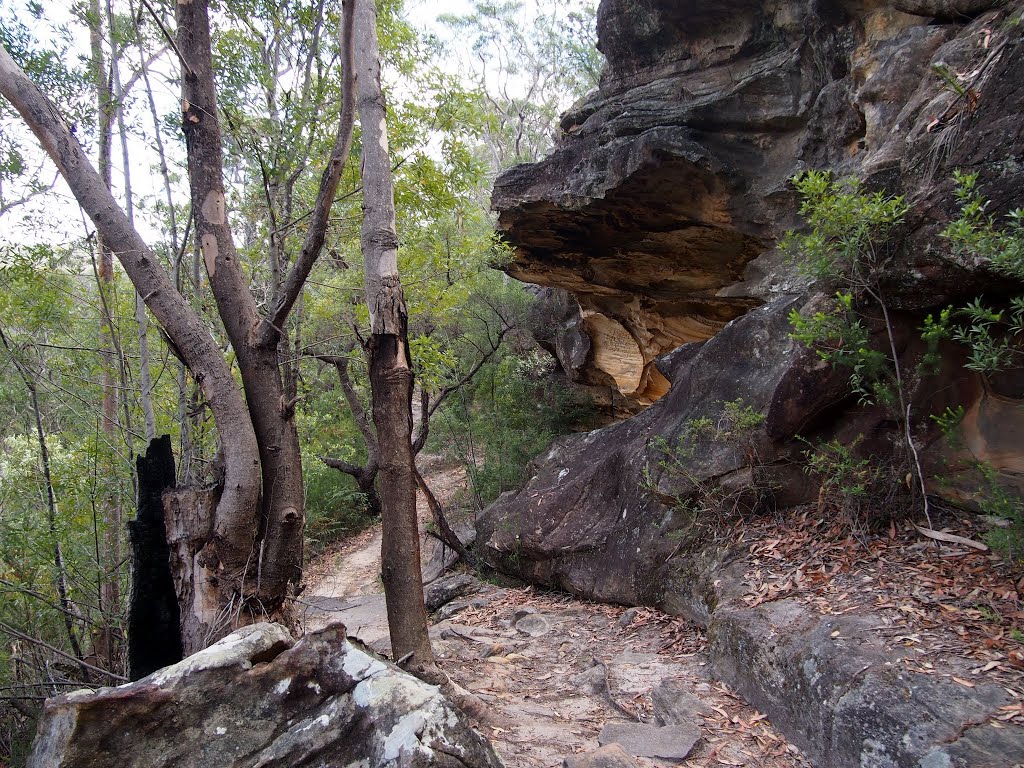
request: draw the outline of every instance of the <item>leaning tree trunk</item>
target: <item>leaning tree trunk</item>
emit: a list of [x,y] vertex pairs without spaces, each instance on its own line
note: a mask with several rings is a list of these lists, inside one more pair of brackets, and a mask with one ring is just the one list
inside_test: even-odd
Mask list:
[[381,89],[374,0],[357,0],[354,18],[358,108],[362,130],[362,170],[364,216],[361,239],[365,270],[365,295],[370,317],[371,331],[368,346],[373,418],[380,449],[379,487],[382,506],[382,571],[393,657],[406,659],[408,668],[426,670],[434,666],[423,599],[416,506],[416,478],[412,441],[412,410],[413,374],[408,342],[407,312],[398,270],[395,214],[383,95]]
[[[323,246],[331,207],[352,141],[352,67],[344,67],[345,91],[336,143],[322,178],[310,224],[300,252],[263,319],[259,315],[229,232],[222,174],[221,142],[212,68],[207,0],[184,0],[177,4],[179,38],[177,49],[183,65],[183,126],[187,145],[194,222],[212,290],[239,364],[248,406],[238,390],[231,371],[201,318],[186,302],[94,170],[62,116],[0,46],[0,93],[13,104],[58,168],[82,206],[198,382],[214,416],[222,446],[223,480],[218,493],[194,496],[168,494],[167,501],[171,517],[171,559],[181,565],[175,574],[186,653],[192,653],[231,629],[233,625],[276,612],[301,574],[304,493],[293,403],[285,399],[277,353],[283,327]],[[341,46],[345,63],[351,62],[351,12],[346,10]]]
[[[97,232],[119,259],[126,273],[197,379],[211,409],[221,439],[224,461],[224,482],[214,510],[214,524],[197,559],[217,573],[217,578],[197,581],[194,587],[209,600],[221,605],[232,605],[253,555],[261,491],[260,454],[252,422],[231,371],[204,322],[177,291],[159,261],[128,220],[89,161],[61,115],[0,46],[0,93],[12,103],[58,168],[78,201],[96,226]],[[198,601],[182,605],[191,611]]]

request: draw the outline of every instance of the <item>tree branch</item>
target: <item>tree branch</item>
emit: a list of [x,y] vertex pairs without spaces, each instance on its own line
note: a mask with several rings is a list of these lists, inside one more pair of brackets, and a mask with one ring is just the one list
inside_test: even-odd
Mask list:
[[355,78],[353,32],[354,0],[348,0],[344,4],[340,42],[342,51],[343,91],[340,119],[333,151],[324,172],[312,214],[312,218],[299,254],[281,287],[272,301],[260,334],[260,343],[264,345],[275,344],[286,320],[323,248],[332,204],[351,149],[355,114]]

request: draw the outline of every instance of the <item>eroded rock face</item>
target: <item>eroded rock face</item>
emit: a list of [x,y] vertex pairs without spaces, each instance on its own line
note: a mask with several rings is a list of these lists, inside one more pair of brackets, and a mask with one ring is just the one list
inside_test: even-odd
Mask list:
[[[557,441],[535,464],[536,474],[521,492],[505,495],[478,517],[478,543],[493,562],[526,578],[595,599],[627,604],[652,604],[676,610],[680,601],[674,575],[690,553],[680,550],[680,540],[698,522],[673,510],[671,498],[689,496],[705,481],[754,485],[746,473],[747,450],[756,450],[764,460],[758,483],[778,487],[779,502],[786,505],[815,498],[816,491],[790,459],[792,449],[784,441],[846,397],[846,373],[837,373],[788,337],[788,314],[802,305],[802,297],[781,297],[734,322],[709,341],[685,346],[659,362],[673,386],[668,395],[636,417],[597,431]],[[723,441],[707,443],[698,455],[673,458],[684,463],[670,471],[664,466],[666,456],[658,446],[674,445],[692,420],[703,419],[719,422],[724,402],[737,400],[766,417],[745,446]]]
[[[873,649],[832,641],[835,628],[790,606],[749,610],[739,599],[742,572],[726,543],[708,544],[717,499],[746,510],[781,509],[818,500],[819,488],[803,470],[805,444],[836,440],[906,473],[901,427],[883,407],[861,407],[849,391],[849,370],[836,370],[790,339],[789,312],[825,310],[830,296],[795,278],[773,247],[781,233],[798,222],[789,179],[798,169],[822,168],[863,178],[866,188],[905,195],[911,210],[895,240],[891,267],[880,282],[902,371],[915,371],[924,351],[920,330],[925,313],[984,294],[995,302],[1024,290],[952,255],[940,233],[954,215],[953,169],[974,172],[995,216],[1024,205],[1024,43],[1018,24],[1024,4],[958,0],[797,0],[785,1],[604,0],[599,13],[601,46],[610,60],[600,90],[564,118],[564,135],[552,156],[537,165],[513,168],[498,180],[493,200],[503,231],[517,250],[512,275],[570,291],[581,306],[578,320],[564,312],[565,349],[577,379],[613,386],[639,404],[656,401],[636,417],[593,433],[563,439],[537,460],[529,485],[496,501],[478,520],[479,544],[490,563],[532,581],[602,601],[656,606],[708,625],[717,669],[825,766],[1003,766],[1022,750],[1024,731],[980,726],[1003,702],[1000,690],[965,691],[893,672]],[[923,376],[907,394],[915,415],[914,436],[929,492],[969,502],[980,457],[1009,485],[1024,487],[1021,454],[1023,379],[1019,372],[985,382],[964,368],[964,349],[948,345],[936,376]],[[961,405],[966,413],[954,446],[945,443],[926,415]],[[765,417],[739,439],[729,436],[726,403],[735,403]],[[880,349],[890,349],[881,318],[867,318]],[[651,390],[655,369],[672,387]],[[693,440],[695,423],[716,437]]]
[[[770,247],[794,221],[795,203],[788,179],[802,168],[822,168],[869,177],[916,200],[921,234],[913,238],[913,270],[893,288],[917,306],[975,288],[977,282],[927,256],[937,228],[926,223],[936,207],[949,211],[951,168],[964,166],[979,170],[996,204],[1008,204],[1024,178],[1021,166],[1006,162],[1024,150],[1021,127],[1011,116],[1020,113],[1020,41],[1000,32],[999,2],[790,0],[786,3],[739,0],[710,4],[688,0],[604,0],[599,11],[599,38],[609,62],[599,90],[563,117],[563,135],[552,155],[539,164],[514,167],[497,179],[492,204],[499,213],[499,227],[516,249],[509,273],[525,281],[568,289],[580,303],[583,332],[591,339],[582,378],[590,383],[612,385],[638,403],[648,404],[666,392],[652,359],[684,343],[710,338],[728,322],[782,291],[800,288]],[[934,70],[939,63],[947,71],[961,73],[981,98],[969,108]],[[990,151],[979,151],[979,137]]]
[[493,750],[437,690],[353,645],[338,624],[295,642],[282,626],[260,623],[239,630],[206,649],[135,683],[95,692],[81,691],[50,699],[46,704],[29,766],[33,768],[113,768],[157,766],[257,768],[311,768],[437,766],[448,768],[501,768]]

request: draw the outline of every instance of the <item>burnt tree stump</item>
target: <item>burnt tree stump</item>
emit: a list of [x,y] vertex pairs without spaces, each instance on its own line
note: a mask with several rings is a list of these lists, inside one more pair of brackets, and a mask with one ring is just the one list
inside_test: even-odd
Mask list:
[[162,497],[164,491],[175,486],[175,466],[169,434],[152,440],[145,454],[137,457],[138,495],[136,519],[127,523],[132,551],[132,583],[129,607],[128,626],[129,678],[134,681],[170,664],[180,661],[183,657],[179,608],[169,563],[169,550],[165,529]]

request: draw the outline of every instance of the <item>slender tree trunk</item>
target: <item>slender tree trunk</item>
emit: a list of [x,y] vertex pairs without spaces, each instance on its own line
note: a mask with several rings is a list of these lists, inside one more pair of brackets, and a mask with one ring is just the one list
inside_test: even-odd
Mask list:
[[42,417],[34,375],[15,355],[4,332],[0,328],[0,342],[7,351],[29,394],[40,455],[47,502],[47,523],[53,549],[54,567],[54,579],[66,632],[75,657],[79,662],[84,681],[89,682],[91,678],[88,667],[83,663],[84,655],[73,619],[76,614],[70,595],[67,582],[67,573],[57,525],[58,509],[51,471],[51,465],[46,434],[43,424]]
[[[120,64],[121,52],[115,32],[115,22],[112,0],[106,0],[107,27],[110,35],[110,79],[111,91],[114,101],[114,110],[121,152],[124,184],[125,212],[130,223],[134,228],[134,208],[131,178],[131,164],[128,151],[127,132],[124,116],[125,93],[120,76]],[[140,399],[144,416],[146,444],[156,438],[155,418],[152,400],[152,380],[148,342],[148,317],[140,295],[136,292],[134,305],[140,357]],[[119,514],[117,529],[119,543],[121,523]]]
[[[258,517],[261,482],[259,450],[251,418],[226,362],[201,318],[186,303],[155,256],[128,221],[57,110],[19,68],[4,49],[0,47],[0,93],[13,104],[68,183],[77,200],[91,218],[99,234],[118,257],[127,274],[200,383],[220,433],[224,458],[224,489],[216,502],[213,525],[197,558],[208,571],[216,572],[216,578],[197,582],[196,589],[218,605],[231,605],[244,590],[246,569],[253,556]],[[194,603],[182,605],[187,610],[193,610]]]
[[426,671],[435,667],[423,598],[416,505],[416,476],[412,443],[412,410],[413,374],[408,342],[407,313],[397,265],[397,237],[384,101],[380,83],[380,66],[376,27],[376,10],[373,0],[357,0],[354,12],[358,108],[362,130],[362,177],[364,192],[364,216],[361,241],[365,268],[365,296],[370,315],[371,333],[367,347],[371,385],[373,419],[380,448],[379,486],[382,505],[382,569],[393,657],[406,658],[409,668]]
[[367,461],[362,467],[343,460],[327,457],[320,457],[325,465],[343,472],[354,478],[360,491],[366,496],[367,510],[370,515],[377,517],[381,515],[381,501],[376,485],[376,481],[379,468],[379,445],[374,427],[366,413],[351,380],[348,355],[354,350],[354,345],[350,345],[341,356],[319,355],[315,357],[321,361],[335,366],[346,402],[367,447]]
[[[112,315],[114,292],[113,253],[102,236],[96,236],[97,268],[97,286],[105,313],[100,323],[99,339],[104,361],[101,383],[102,399],[102,429],[107,445],[112,446],[118,440],[116,414],[118,406],[117,372],[120,366],[120,357]],[[111,78],[103,46],[103,19],[108,18],[98,0],[91,0],[88,14],[90,30],[91,67],[96,99],[97,167],[106,189],[112,190],[112,145],[115,104]],[[97,652],[108,664],[112,659],[114,640],[111,625],[119,611],[120,592],[116,569],[121,558],[120,535],[122,512],[118,493],[104,493],[101,504],[103,523],[102,549],[100,560],[100,601],[105,625],[99,638]]]

